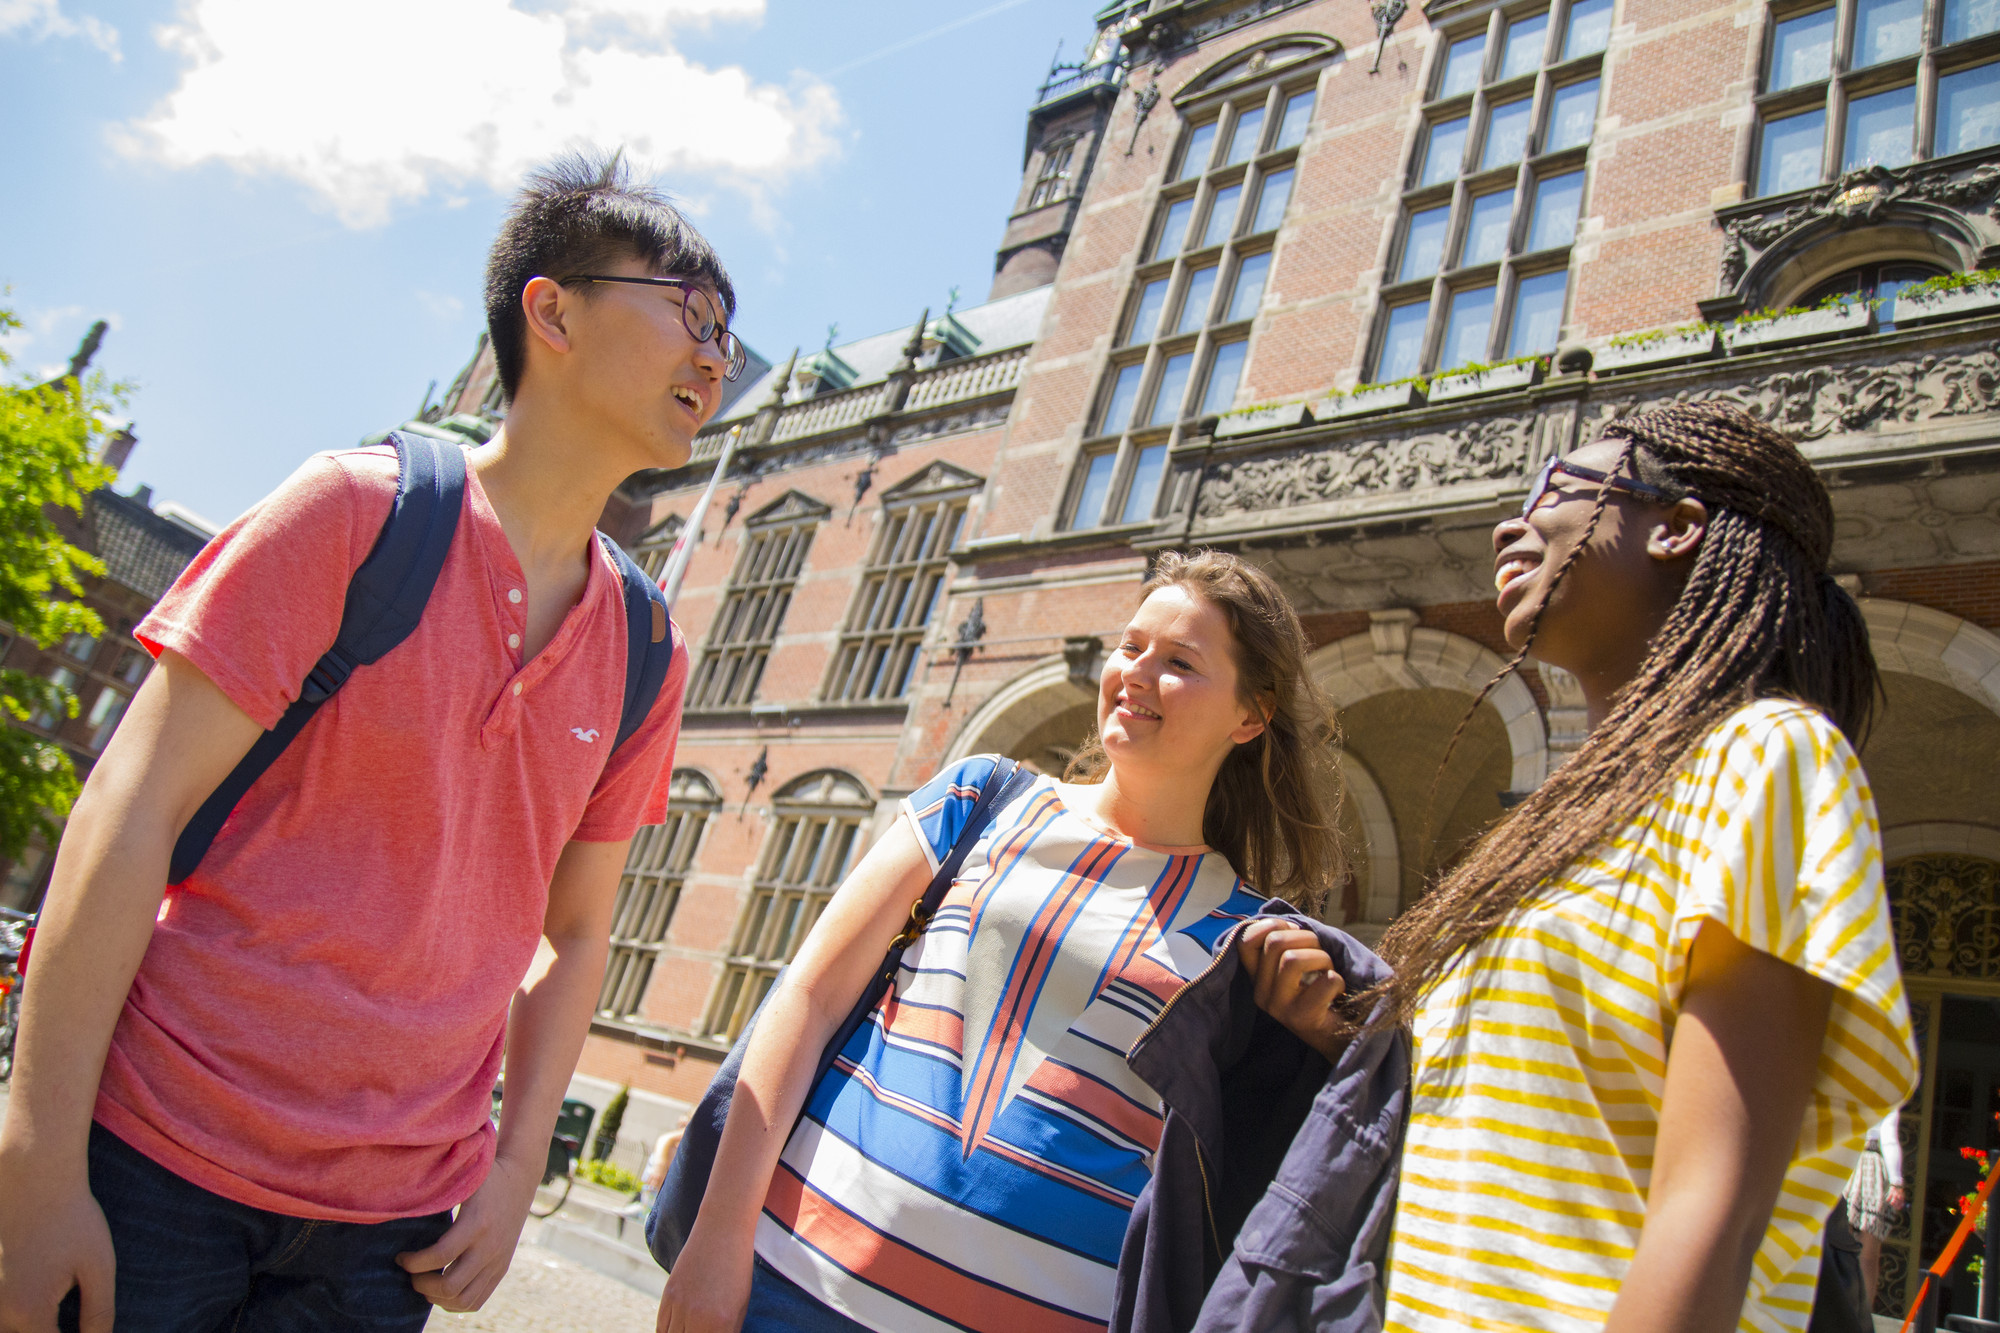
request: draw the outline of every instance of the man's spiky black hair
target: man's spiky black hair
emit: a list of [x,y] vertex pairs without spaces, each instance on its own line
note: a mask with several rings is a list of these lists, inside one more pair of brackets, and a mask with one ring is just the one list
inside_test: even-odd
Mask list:
[[658,189],[633,182],[621,149],[608,155],[569,152],[531,173],[505,219],[490,251],[485,280],[485,309],[499,377],[508,400],[517,392],[525,365],[527,329],[521,297],[526,284],[536,276],[560,277],[599,270],[624,258],[641,258],[657,275],[694,279],[711,285],[732,317],[735,309],[734,287],[713,248]]

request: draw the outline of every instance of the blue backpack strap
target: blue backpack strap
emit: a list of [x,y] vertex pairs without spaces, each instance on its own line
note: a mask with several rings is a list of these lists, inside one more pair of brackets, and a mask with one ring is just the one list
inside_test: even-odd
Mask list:
[[233,810],[257,779],[276,761],[327,699],[340,689],[355,668],[374,663],[407,638],[419,623],[451,545],[461,510],[466,482],[466,460],[461,448],[422,436],[394,433],[388,438],[397,450],[399,469],[397,494],[371,552],[350,580],[337,639],[308,674],[297,697],[275,727],[262,736],[190,820],[177,840],[170,864],[168,883],[182,883],[196,868]]
[[614,746],[622,745],[646,720],[666,679],[674,651],[669,609],[665,593],[615,541],[600,532],[600,540],[618,568],[622,583],[628,635],[626,680],[622,714]]

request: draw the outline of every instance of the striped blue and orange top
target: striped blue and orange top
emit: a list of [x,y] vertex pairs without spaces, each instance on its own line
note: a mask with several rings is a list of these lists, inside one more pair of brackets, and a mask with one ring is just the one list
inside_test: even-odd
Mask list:
[[[1221,933],[1262,906],[1220,855],[1201,849],[1147,849],[1100,829],[1064,805],[1057,784],[1044,776],[997,813],[924,934],[907,952],[896,984],[814,1089],[776,1169],[756,1235],[757,1255],[825,1303],[876,1330],[1093,1330],[1106,1326],[1128,1216],[1151,1173],[1164,1115],[1158,1095],[1126,1067],[1126,1055],[1175,992],[1207,966]],[[953,766],[908,798],[905,808],[934,867],[952,848],[994,760],[978,756]]]
[[1849,1176],[1867,1129],[1913,1090],[1918,1065],[1883,885],[1879,826],[1864,772],[1845,738],[1814,709],[1767,699],[1742,707],[1697,747],[1666,793],[1605,845],[1575,863],[1426,995],[1414,1022],[1413,1106],[1394,1233],[1387,1329],[1405,1333],[1482,1329],[1578,1333],[1601,1328],[1631,1261],[1645,1217],[1668,1060],[1692,939],[1712,919],[1743,941],[1829,983],[1835,994],[1810,1103],[1770,1222],[1756,1256],[1739,1328],[1767,1333],[1807,1328],[1819,1262],[1821,1231]]

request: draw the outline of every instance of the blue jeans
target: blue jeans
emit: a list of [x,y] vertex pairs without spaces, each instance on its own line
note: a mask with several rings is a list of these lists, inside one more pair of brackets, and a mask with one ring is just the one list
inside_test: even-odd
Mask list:
[[[92,1125],[89,1149],[90,1186],[108,1221],[116,1259],[116,1333],[345,1333],[413,1333],[423,1327],[433,1306],[411,1286],[410,1275],[394,1263],[394,1255],[427,1247],[449,1228],[451,1212],[370,1224],[301,1219],[250,1207],[208,1192],[155,1163],[100,1126]],[[80,1315],[74,1290],[58,1312],[61,1333],[75,1333]]]
[[866,1327],[821,1303],[760,1258],[755,1259],[751,1294],[741,1333],[868,1333]]

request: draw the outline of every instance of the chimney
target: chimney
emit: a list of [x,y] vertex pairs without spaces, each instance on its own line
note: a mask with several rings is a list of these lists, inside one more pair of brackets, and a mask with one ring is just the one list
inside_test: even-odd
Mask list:
[[150,510],[152,506],[152,498],[153,492],[151,486],[143,483],[134,489],[129,498]]
[[120,428],[105,442],[98,461],[116,473],[121,472],[136,444],[136,438],[129,428]]

